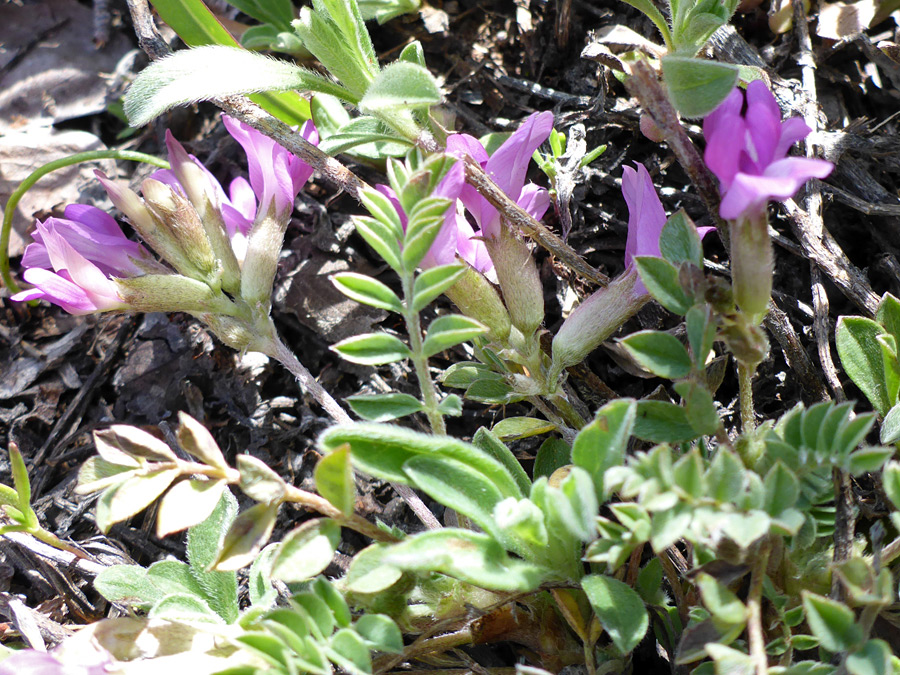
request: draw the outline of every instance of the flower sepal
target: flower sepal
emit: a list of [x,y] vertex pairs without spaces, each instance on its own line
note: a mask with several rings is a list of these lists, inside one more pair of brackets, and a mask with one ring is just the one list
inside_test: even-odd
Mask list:
[[219,290],[215,290],[204,282],[178,274],[148,274],[143,276],[113,280],[127,309],[132,311],[151,312],[167,312],[180,311],[193,314],[206,313],[233,315],[241,313],[241,309]]
[[467,264],[466,269],[458,281],[444,293],[459,309],[465,315],[475,319],[488,327],[488,337],[493,341],[501,344],[505,342],[511,332],[511,322],[510,317],[495,287],[479,272]]
[[535,262],[527,244],[511,233],[507,227],[501,225],[498,237],[486,239],[485,243],[492,261],[512,323],[527,338],[533,335],[544,320],[544,304],[543,289]]

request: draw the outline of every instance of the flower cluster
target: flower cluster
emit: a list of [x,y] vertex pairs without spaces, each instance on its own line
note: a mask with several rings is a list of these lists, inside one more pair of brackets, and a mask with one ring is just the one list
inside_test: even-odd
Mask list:
[[833,165],[825,160],[786,156],[790,146],[810,134],[810,129],[801,118],[792,118],[782,121],[780,109],[774,97],[763,82],[756,80],[747,85],[746,98],[740,89],[736,88],[721,105],[704,119],[703,129],[706,140],[705,161],[720,181],[723,194],[720,210],[721,218],[728,220],[747,218],[763,213],[769,199],[786,199],[794,195],[801,186],[811,178],[824,178],[830,174]]
[[[95,207],[70,204],[63,218],[51,218],[36,224],[33,240],[23,255],[24,279],[35,287],[12,296],[17,301],[45,299],[76,315],[109,310],[186,311],[198,314],[235,314],[237,310],[229,296],[262,306],[268,297],[283,236],[297,194],[313,172],[309,166],[270,139],[246,125],[225,117],[226,128],[244,149],[248,157],[250,180],[238,178],[231,183],[229,196],[212,174],[167,131],[166,141],[171,169],[157,171],[140,186],[143,198],[96,172],[113,203],[124,213],[145,244],[164,262],[157,261],[143,245],[129,240],[113,218]],[[300,131],[308,141],[317,142],[316,128],[310,122]]]

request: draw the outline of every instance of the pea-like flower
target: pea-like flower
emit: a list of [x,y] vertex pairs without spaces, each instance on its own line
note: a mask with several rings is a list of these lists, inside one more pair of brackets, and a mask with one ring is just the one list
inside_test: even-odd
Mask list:
[[65,218],[49,218],[43,222],[38,221],[33,235],[34,243],[27,245],[22,264],[26,267],[23,278],[35,287],[12,296],[12,300],[21,301],[44,299],[75,315],[126,308],[126,304],[116,279],[140,276],[149,271],[162,268],[143,246],[128,239],[114,219],[100,209],[85,205],[69,205],[65,211]]
[[728,221],[754,217],[764,212],[769,199],[783,200],[792,197],[809,178],[823,178],[829,175],[834,166],[828,161],[802,157],[787,157],[790,146],[809,135],[810,130],[803,120],[795,117],[782,121],[780,109],[774,97],[763,82],[756,80],[747,85],[746,98],[740,89],[736,87],[721,105],[704,119],[703,128],[707,143],[705,154],[706,163],[720,181],[723,197],[720,208],[720,216]]

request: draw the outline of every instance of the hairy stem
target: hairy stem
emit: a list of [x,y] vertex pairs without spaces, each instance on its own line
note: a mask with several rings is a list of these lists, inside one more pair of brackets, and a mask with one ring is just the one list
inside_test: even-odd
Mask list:
[[439,435],[446,435],[446,428],[443,417],[438,408],[440,400],[428,367],[427,357],[423,351],[423,344],[422,331],[418,312],[412,309],[411,302],[414,295],[414,274],[408,273],[402,278],[406,309],[403,314],[409,338],[412,355],[411,359],[414,366],[426,414],[433,432]]
[[753,369],[742,363],[738,363],[738,369],[740,400],[740,412],[742,424],[742,431],[745,433],[752,431],[755,427],[755,412],[753,399],[752,386]]
[[761,607],[764,579],[772,543],[767,538],[761,545],[751,571],[751,577],[747,603],[747,629],[750,655],[755,665],[756,675],[768,675],[768,659],[765,648],[765,637],[762,626],[762,616]]

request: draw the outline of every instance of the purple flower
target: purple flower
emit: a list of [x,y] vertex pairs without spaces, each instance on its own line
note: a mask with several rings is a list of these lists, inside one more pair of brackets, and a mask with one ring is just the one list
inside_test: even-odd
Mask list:
[[[636,170],[627,166],[623,167],[622,190],[629,212],[628,227],[625,254],[625,267],[632,267],[635,256],[651,256],[660,257],[659,239],[667,218],[648,171],[644,165],[636,162]],[[639,281],[637,287],[642,293],[647,291]]]
[[[474,137],[463,134],[450,135],[447,140],[447,153],[460,157],[468,155],[478,162],[495,183],[521,207],[536,219],[541,219],[548,208],[550,203],[548,191],[532,183],[525,184],[526,173],[534,151],[548,138],[553,126],[553,115],[549,112],[533,113],[489,158],[484,146]],[[479,227],[478,236],[491,239],[498,238],[501,224],[501,217],[498,211],[470,185],[463,185],[460,195],[460,199]]]
[[13,301],[44,299],[75,315],[126,308],[115,279],[139,276],[160,267],[144,247],[128,239],[113,218],[95,207],[84,205],[70,205],[65,209],[65,219],[49,218],[44,222],[37,222],[33,243],[28,246],[23,257],[23,264],[26,268],[22,278],[36,287],[11,296]]
[[746,100],[740,89],[736,88],[720,106],[704,119],[703,129],[707,142],[705,153],[706,163],[719,179],[724,194],[720,208],[721,218],[735,220],[764,213],[767,201],[773,199],[783,200],[792,196],[811,177],[823,178],[830,174],[833,166],[829,161],[799,157],[787,157],[787,152],[794,143],[806,137],[810,130],[801,118],[791,118],[782,122],[780,108],[766,85],[757,80],[747,85]]
[[77,664],[65,664],[50,653],[33,650],[21,650],[0,661],[0,675],[104,675],[107,671],[104,664],[100,663],[91,665]]
[[[250,127],[227,116],[222,117],[228,131],[241,145],[247,154],[251,187],[259,206],[256,212],[266,214],[273,207],[278,218],[285,218],[293,208],[294,199],[314,171],[311,167],[270,138]],[[232,201],[239,201],[244,208],[249,206],[248,195],[242,183],[232,184]],[[318,144],[318,133],[311,120],[305,123],[300,131],[301,136],[312,144]],[[250,211],[235,207],[238,212],[245,216]]]

